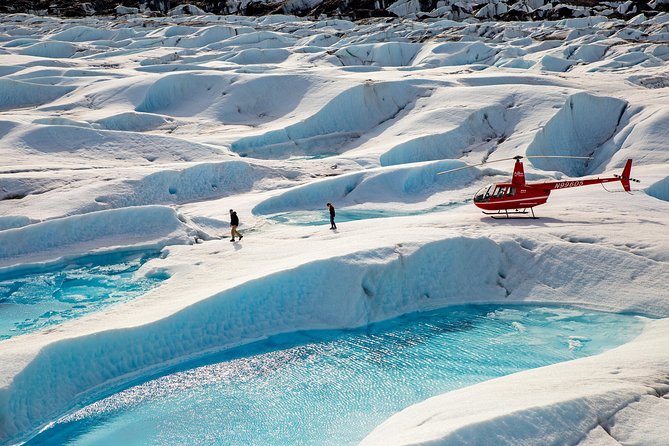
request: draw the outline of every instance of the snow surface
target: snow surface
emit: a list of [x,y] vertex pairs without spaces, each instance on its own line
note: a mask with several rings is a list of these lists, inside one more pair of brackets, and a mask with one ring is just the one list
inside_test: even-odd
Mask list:
[[[669,116],[668,23],[664,15],[627,21],[588,17],[551,22],[458,22],[450,20],[310,21],[293,17],[181,16],[170,17],[129,16],[64,20],[19,14],[0,16],[0,268],[4,271],[58,263],[91,252],[164,248],[161,257],[150,261],[137,273],[169,272],[170,278],[146,295],[40,332],[0,341],[0,443],[20,442],[69,410],[132,380],[188,359],[275,334],[307,329],[355,327],[419,310],[464,303],[544,302],[655,316],[638,339],[602,355],[520,373],[442,395],[400,412],[371,433],[364,444],[481,444],[494,435],[497,444],[663,444],[669,362],[669,231]],[[517,155],[593,156],[593,161],[536,159],[524,163],[529,181],[619,174],[627,158],[633,158],[634,193],[623,194],[619,185],[560,190],[536,211],[541,219],[500,221],[483,216],[468,201],[485,184],[508,179],[509,164],[500,163],[440,176],[439,171]],[[411,211],[412,216],[344,222],[336,232],[323,227],[279,224],[270,217],[277,213],[323,209],[328,201],[340,209]],[[232,244],[227,238],[230,207],[239,212],[244,241]],[[444,211],[437,204],[461,203]]]

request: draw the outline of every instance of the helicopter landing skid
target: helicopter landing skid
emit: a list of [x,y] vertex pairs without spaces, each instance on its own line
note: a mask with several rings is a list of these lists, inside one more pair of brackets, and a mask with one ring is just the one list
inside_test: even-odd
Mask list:
[[[537,219],[531,207],[528,213],[527,209],[511,211],[507,210],[500,210],[496,212],[491,212],[481,211],[486,215],[490,215],[494,219],[515,219],[522,218]],[[531,212],[531,216],[524,217],[521,215],[525,215]]]

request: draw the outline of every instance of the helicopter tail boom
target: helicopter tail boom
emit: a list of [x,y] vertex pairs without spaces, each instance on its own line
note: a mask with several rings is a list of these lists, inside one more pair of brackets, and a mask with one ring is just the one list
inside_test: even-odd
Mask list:
[[546,190],[552,190],[570,188],[597,184],[601,184],[620,181],[625,191],[630,192],[631,191],[630,182],[641,182],[638,180],[630,177],[632,160],[628,159],[621,175],[614,174],[612,177],[602,178],[590,178],[562,181],[541,183],[529,185],[529,187],[538,188],[542,188]]

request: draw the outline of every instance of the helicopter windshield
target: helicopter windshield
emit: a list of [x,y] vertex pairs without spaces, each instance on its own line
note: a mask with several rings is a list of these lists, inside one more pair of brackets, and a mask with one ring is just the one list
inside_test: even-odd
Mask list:
[[478,191],[475,196],[474,199],[475,202],[480,202],[489,201],[490,198],[501,198],[515,195],[515,187],[504,185],[487,185]]
[[490,184],[482,188],[475,194],[474,201],[476,202],[480,202],[488,200],[493,189],[494,189],[494,185]]

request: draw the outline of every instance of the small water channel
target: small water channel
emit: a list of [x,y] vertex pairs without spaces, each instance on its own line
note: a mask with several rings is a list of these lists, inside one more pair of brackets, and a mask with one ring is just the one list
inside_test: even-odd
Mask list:
[[515,372],[600,353],[636,337],[643,325],[642,319],[629,315],[602,313],[571,308],[536,306],[462,306],[413,314],[354,330],[312,331],[282,335],[214,355],[170,370],[158,377],[146,377],[121,391],[65,416],[27,443],[31,444],[110,445],[185,444],[262,445],[355,445],[380,423],[401,409],[435,395]]
[[146,293],[168,277],[164,274],[155,274],[150,277],[140,276],[134,274],[143,264],[159,255],[157,251],[152,252],[99,254],[86,256],[72,260],[65,264],[0,274],[0,340],[46,328],[100,309],[113,303],[125,301]]

